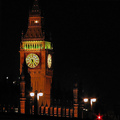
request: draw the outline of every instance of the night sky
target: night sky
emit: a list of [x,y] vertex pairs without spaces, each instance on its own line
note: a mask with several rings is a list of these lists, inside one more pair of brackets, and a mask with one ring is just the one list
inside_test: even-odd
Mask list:
[[[119,41],[120,31],[120,27],[119,9],[120,3],[116,1],[104,1],[98,2],[78,0],[70,0],[58,1],[54,2],[50,0],[39,0],[40,6],[45,19],[45,23],[46,35],[50,40],[53,44],[54,50],[54,64],[53,62],[54,70],[54,82],[56,85],[60,84],[61,88],[65,88],[66,85],[68,90],[76,78],[83,82],[83,86],[84,92],[86,96],[93,96],[97,95],[99,97],[109,101],[108,103],[114,105],[120,105],[118,98],[120,97],[119,90],[120,92],[120,86],[119,82],[120,78],[119,73],[120,73],[119,58],[120,46]],[[15,76],[15,79],[19,74],[19,47],[21,39],[21,34],[22,30],[26,32],[27,28],[29,11],[31,8],[34,0],[2,0],[1,11],[1,23],[0,52],[0,60],[2,73],[1,71],[0,76],[11,74]]]

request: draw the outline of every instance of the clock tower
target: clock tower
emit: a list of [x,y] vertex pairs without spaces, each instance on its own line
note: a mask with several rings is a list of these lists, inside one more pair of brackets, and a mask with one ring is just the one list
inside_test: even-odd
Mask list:
[[[51,42],[45,40],[45,33],[43,29],[43,19],[44,19],[41,15],[41,10],[39,9],[38,0],[34,0],[33,6],[31,12],[29,13],[28,26],[27,32],[23,35],[23,32],[22,35],[20,46],[20,75],[21,75],[23,71],[24,66],[23,68],[24,63],[26,63],[28,71],[28,72],[30,75],[30,84],[31,90],[29,90],[29,92],[33,92],[37,91],[38,93],[41,92],[43,93],[43,96],[40,96],[38,103],[38,107],[40,107],[42,105],[48,105],[49,108],[50,104],[50,96],[52,79],[53,73],[52,64],[52,60],[53,48]],[[26,80],[22,80],[20,83],[20,89],[21,93],[20,100],[20,113],[25,113],[26,95],[23,93],[21,92],[25,92]],[[22,78],[24,78],[23,75],[22,76]]]

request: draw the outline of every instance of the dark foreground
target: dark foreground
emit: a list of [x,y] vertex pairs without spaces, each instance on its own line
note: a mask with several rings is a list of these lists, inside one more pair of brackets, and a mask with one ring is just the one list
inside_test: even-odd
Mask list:
[[[37,116],[33,115],[24,115],[12,113],[13,114],[9,113],[0,113],[0,120],[77,120],[79,119],[75,118],[63,118],[61,117],[62,118],[55,117],[45,116],[35,115]],[[83,119],[85,120],[93,120],[91,119]],[[78,120],[83,120],[81,119],[79,118],[80,119]]]
[[[98,119],[95,118],[95,117],[92,119],[87,119],[73,118],[68,118],[58,117],[60,118],[56,117],[45,116],[35,115],[25,115],[14,113],[0,113],[0,120],[98,120]],[[119,118],[110,118],[103,117],[103,119],[99,119],[102,120],[120,120]]]

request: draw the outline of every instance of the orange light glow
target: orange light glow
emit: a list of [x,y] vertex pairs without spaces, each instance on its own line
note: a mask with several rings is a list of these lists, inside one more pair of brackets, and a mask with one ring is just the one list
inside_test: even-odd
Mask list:
[[31,94],[30,92],[30,96],[33,97],[34,95],[33,91]]
[[35,23],[39,23],[38,19],[37,21],[36,19]]
[[84,102],[88,102],[88,98],[84,98]]
[[96,98],[92,98],[91,101],[91,106],[93,102],[96,102]]
[[37,96],[37,100],[39,100],[39,97],[44,95],[42,94],[44,93],[38,93]]

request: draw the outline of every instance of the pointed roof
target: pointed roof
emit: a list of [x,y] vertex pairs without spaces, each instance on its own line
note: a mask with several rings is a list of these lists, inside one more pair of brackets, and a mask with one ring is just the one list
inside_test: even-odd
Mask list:
[[22,66],[22,67],[21,80],[24,80],[26,75],[28,72],[28,66],[26,65],[25,58]]
[[41,106],[44,106],[43,101],[42,102]]
[[31,12],[30,11],[30,16],[41,16],[41,10],[39,9],[39,5],[38,0],[34,0],[33,6]]
[[24,34],[24,38],[28,39],[26,38],[28,38],[32,39],[30,38],[43,38],[43,33],[41,28],[39,27],[37,28],[28,28],[28,29],[25,35]]
[[45,107],[48,107],[47,101]]
[[[39,9],[39,5],[38,0],[34,0],[34,2],[32,8],[32,9],[29,13],[29,23],[27,31],[23,38],[23,42],[25,40],[31,39],[35,39],[33,38],[40,40],[42,40],[43,42],[44,38],[44,34],[42,26],[42,22],[43,18],[41,15],[41,10]],[[35,24],[34,23],[34,22],[36,19],[40,22]]]

